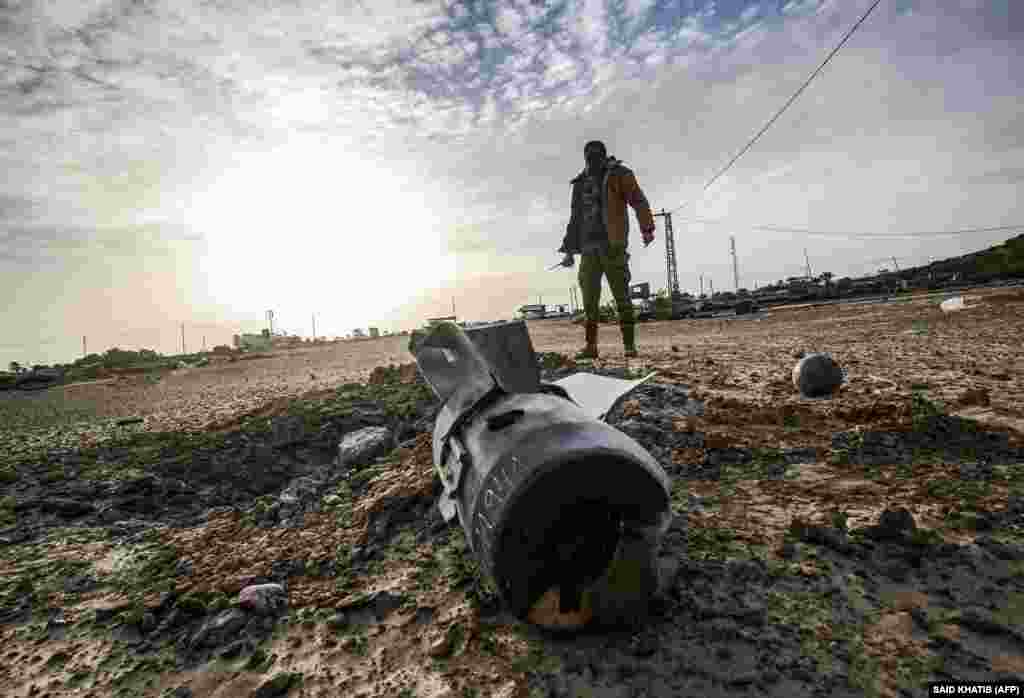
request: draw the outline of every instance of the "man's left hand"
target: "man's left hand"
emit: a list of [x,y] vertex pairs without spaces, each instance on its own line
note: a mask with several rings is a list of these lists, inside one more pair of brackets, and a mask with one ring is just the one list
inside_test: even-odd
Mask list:
[[643,242],[645,247],[650,245],[654,240],[654,229],[650,229],[642,231],[642,236]]

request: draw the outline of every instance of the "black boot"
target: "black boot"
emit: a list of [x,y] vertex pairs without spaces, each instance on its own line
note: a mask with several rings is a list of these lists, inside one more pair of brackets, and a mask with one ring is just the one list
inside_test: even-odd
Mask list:
[[575,355],[575,359],[579,360],[594,359],[598,358],[597,336],[598,334],[598,323],[589,321],[585,323],[586,347]]
[[635,323],[622,323],[620,327],[623,339],[624,351],[626,357],[634,357],[638,356],[635,341]]

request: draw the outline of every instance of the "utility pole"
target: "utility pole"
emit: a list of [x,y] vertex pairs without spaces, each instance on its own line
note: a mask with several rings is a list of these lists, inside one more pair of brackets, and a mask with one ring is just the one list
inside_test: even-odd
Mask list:
[[269,325],[269,332],[272,337],[273,335],[273,316],[274,314],[272,310],[267,310],[266,315]]
[[452,301],[452,315],[455,316],[456,314],[455,299],[453,296]]
[[674,240],[674,234],[671,221],[671,212],[666,212],[663,208],[661,212],[653,214],[656,217],[665,217],[666,258],[667,278],[667,286],[671,297],[675,298],[680,295],[677,267],[677,261]]
[[83,357],[88,355],[87,354],[87,345],[86,336],[83,335],[82,340],[83,353]]
[[206,350],[206,338],[204,334],[202,341],[202,351],[205,352]]
[[806,247],[804,249],[806,269],[806,276],[811,279],[812,274]]
[[315,343],[316,339],[316,325],[315,314],[313,314],[312,317],[312,332],[313,336],[312,338]]
[[709,293],[712,298],[713,298],[714,294],[713,285],[713,279],[709,279],[708,281],[709,285]]
[[893,262],[895,268],[898,274],[900,270],[897,262],[895,256],[892,256],[891,258]]
[[700,284],[700,296],[702,297],[704,294],[704,289],[703,274],[699,274]]
[[730,235],[730,245],[733,265],[733,269],[735,290],[738,292],[739,286],[738,265],[735,244],[735,237]]

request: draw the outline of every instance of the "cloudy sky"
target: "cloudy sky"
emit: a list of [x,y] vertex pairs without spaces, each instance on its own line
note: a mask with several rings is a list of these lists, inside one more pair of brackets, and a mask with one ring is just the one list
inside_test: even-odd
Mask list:
[[[67,361],[80,354],[83,334],[92,352],[115,346],[175,351],[184,322],[188,349],[229,341],[235,331],[259,331],[270,308],[280,328],[309,336],[314,312],[319,334],[342,335],[361,325],[401,330],[452,310],[465,319],[509,318],[523,302],[568,302],[573,272],[551,271],[568,216],[569,180],[581,169],[583,142],[598,137],[633,169],[654,208],[687,206],[675,214],[680,283],[695,291],[700,273],[719,289],[732,289],[729,235],[735,235],[743,287],[802,273],[805,247],[813,270],[853,276],[875,271],[894,255],[902,266],[982,248],[1014,235],[1014,230],[941,236],[921,233],[1024,224],[1024,78],[1024,10],[1016,0],[885,0],[776,124],[705,194],[701,188],[786,101],[871,4],[871,0],[575,0],[561,2],[213,0],[0,0],[0,363]],[[633,222],[633,277],[665,286],[664,235],[644,250]]]

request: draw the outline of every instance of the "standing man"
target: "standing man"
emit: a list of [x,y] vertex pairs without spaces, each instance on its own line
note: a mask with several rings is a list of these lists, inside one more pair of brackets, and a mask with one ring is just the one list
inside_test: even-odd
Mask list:
[[586,169],[572,180],[571,216],[560,252],[565,253],[561,265],[570,268],[574,263],[574,254],[582,254],[578,278],[584,304],[586,347],[576,355],[578,359],[596,358],[602,275],[606,276],[616,304],[626,357],[637,357],[634,312],[628,289],[630,279],[628,245],[629,220],[627,204],[633,208],[638,219],[645,248],[654,240],[655,223],[650,207],[632,172],[617,159],[608,156],[605,145],[599,141],[589,141],[584,148]]

